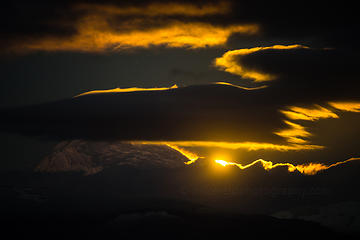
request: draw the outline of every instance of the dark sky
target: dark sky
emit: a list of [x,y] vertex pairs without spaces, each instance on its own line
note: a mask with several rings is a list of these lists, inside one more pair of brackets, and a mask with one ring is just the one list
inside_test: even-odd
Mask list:
[[[316,5],[311,1],[291,6],[283,2],[270,2],[266,3],[254,1],[211,1],[207,2],[181,1],[159,1],[155,3],[176,10],[169,14],[150,1],[55,1],[45,3],[41,1],[17,1],[4,4],[1,16],[1,71],[2,75],[1,88],[1,106],[19,105],[43,102],[71,97],[85,91],[121,87],[164,87],[174,85],[184,86],[221,81],[251,86],[253,82],[219,71],[213,67],[213,60],[229,50],[262,46],[301,44],[317,49],[328,48],[336,49],[342,58],[339,72],[350,72],[354,69],[357,49],[354,33],[356,26],[354,8],[345,4],[326,3]],[[169,31],[172,25],[199,23],[210,24],[203,28],[209,31],[209,26],[224,28],[235,25],[255,24],[259,29],[254,33],[239,33],[235,31],[227,36],[222,42],[213,46],[202,46],[193,48],[194,43],[172,46],[172,39],[156,43],[153,35],[149,39],[150,45],[136,45],[137,39],[130,44],[112,40],[91,44],[97,33],[82,35],[82,24],[101,32],[110,32],[114,37],[118,34],[125,35],[132,31],[144,32],[152,30]],[[97,22],[105,21],[107,26],[97,26],[86,19],[90,17],[97,16]],[[299,60],[295,54],[290,54],[294,61],[308,61],[301,56]],[[197,42],[206,41],[206,36],[200,32]],[[313,66],[323,61],[320,55],[312,64]],[[260,68],[266,71],[267,64],[262,61]],[[88,43],[76,43],[76,36]],[[286,67],[278,63],[276,67],[282,70]],[[175,8],[180,6],[185,6],[183,12]],[[153,12],[156,7],[160,9],[159,13]],[[306,73],[312,70],[308,69],[301,69]],[[115,12],[122,8],[124,12]],[[265,61],[274,61],[268,57]],[[73,41],[73,46],[66,46]],[[251,66],[258,63],[257,59]],[[189,30],[182,26],[185,32]],[[354,78],[350,81],[356,82]],[[317,92],[319,87],[315,86]]]
[[[264,151],[264,143],[272,144],[272,151],[278,152],[277,146],[283,146],[293,154],[294,149],[315,154],[308,149],[317,149],[314,158],[300,154],[299,159],[318,162],[339,162],[357,156],[358,113],[360,109],[359,85],[357,69],[358,48],[355,33],[357,25],[354,7],[343,3],[316,3],[312,1],[289,5],[285,2],[227,1],[55,1],[45,3],[40,1],[17,1],[4,4],[1,16],[0,65],[1,71],[0,106],[8,110],[3,110],[3,130],[29,135],[45,136],[57,139],[74,139],[81,138],[103,140],[154,141],[208,141],[249,142],[259,144]],[[175,84],[179,87],[171,90],[126,92],[118,89],[116,93],[89,94],[75,98],[71,98],[87,91],[132,88],[168,88]],[[345,146],[338,146],[328,139],[341,139]],[[194,147],[210,147],[199,144],[188,143]],[[323,153],[322,160],[318,159],[317,152]],[[234,85],[215,84],[223,81]],[[251,147],[241,147],[245,151]],[[335,126],[342,126],[339,131]]]
[[[307,237],[314,232],[332,234],[332,229],[359,233],[360,199],[359,188],[360,150],[360,105],[358,9],[351,1],[266,1],[128,0],[64,0],[44,1],[20,0],[1,3],[0,26],[0,224],[13,234],[19,232],[36,236],[76,238],[87,236],[95,238],[92,230],[99,226],[100,238],[125,231],[134,239],[134,231],[149,236],[143,228],[172,236],[187,229],[183,236],[208,236],[217,231],[223,239],[224,233],[261,232],[289,236],[300,233]],[[236,215],[239,213],[268,215],[260,216]]]

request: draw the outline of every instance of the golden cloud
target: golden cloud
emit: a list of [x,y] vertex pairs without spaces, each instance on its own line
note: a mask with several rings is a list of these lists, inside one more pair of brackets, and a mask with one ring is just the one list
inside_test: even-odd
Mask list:
[[294,143],[297,144],[303,144],[307,143],[307,141],[301,138],[305,138],[311,136],[311,133],[305,130],[305,127],[304,127],[299,124],[294,123],[289,121],[283,121],[290,127],[286,129],[285,129],[275,132],[274,133],[279,136],[286,138],[288,142]]
[[[287,110],[280,110],[281,113],[287,118],[291,120],[297,120],[316,121],[320,119],[333,118],[339,118],[339,116],[330,110],[326,108],[319,105],[315,105],[311,107],[305,107],[291,106],[287,107]],[[286,120],[283,121],[289,126],[289,128],[280,130],[273,133],[279,136],[286,138],[288,142],[299,144],[305,144],[309,142],[302,138],[307,138],[313,135],[305,129],[302,125]]]
[[315,107],[309,108],[293,106],[288,107],[288,110],[280,110],[280,112],[284,114],[287,118],[294,120],[303,120],[314,121],[323,118],[339,118],[337,114],[328,109],[318,105],[313,106]]
[[289,46],[281,45],[276,45],[268,47],[260,47],[241,49],[228,51],[220,57],[215,59],[214,66],[224,71],[232,74],[241,76],[242,78],[251,79],[256,82],[261,82],[273,80],[277,77],[273,75],[266,73],[261,73],[263,72],[248,69],[244,66],[239,63],[239,58],[259,51],[267,50],[271,49],[280,50],[285,50],[303,48],[309,48],[306,46],[296,44],[294,45],[287,45]]
[[329,105],[339,110],[343,111],[356,112],[360,112],[360,102],[329,102]]
[[[258,32],[259,26],[254,24],[214,25],[200,20],[202,16],[217,14],[224,14],[228,12],[228,4],[224,3],[198,6],[189,4],[172,3],[162,4],[158,3],[140,7],[128,7],[120,8],[115,6],[94,4],[96,5],[78,5],[74,10],[84,10],[83,15],[74,25],[76,32],[74,35],[66,37],[46,37],[30,40],[19,45],[15,51],[65,51],[98,52],[129,49],[130,48],[148,48],[154,46],[162,46],[174,48],[188,48],[192,49],[218,46],[226,44],[228,37],[235,33],[250,34],[254,34]],[[190,16],[198,16],[197,20],[179,20],[182,18],[175,18],[179,15]],[[165,20],[158,16],[170,16],[176,17]],[[121,20],[117,19],[121,16]]]

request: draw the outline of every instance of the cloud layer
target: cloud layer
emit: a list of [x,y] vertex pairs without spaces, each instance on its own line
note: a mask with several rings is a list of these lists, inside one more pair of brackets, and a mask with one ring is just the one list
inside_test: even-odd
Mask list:
[[76,3],[69,5],[65,11],[77,17],[73,19],[59,19],[49,22],[50,27],[62,26],[71,28],[71,33],[61,36],[45,33],[40,36],[28,36],[24,39],[13,41],[12,46],[8,50],[15,52],[48,51],[106,52],[135,48],[147,48],[157,46],[162,46],[174,48],[200,48],[224,45],[232,34],[237,33],[248,35],[257,34],[259,27],[254,23],[215,24],[212,19],[217,16],[225,15],[231,12],[230,2],[221,2],[215,3],[207,3],[197,4],[181,2],[171,2],[155,3],[151,2],[139,4],[127,5],[107,3]]

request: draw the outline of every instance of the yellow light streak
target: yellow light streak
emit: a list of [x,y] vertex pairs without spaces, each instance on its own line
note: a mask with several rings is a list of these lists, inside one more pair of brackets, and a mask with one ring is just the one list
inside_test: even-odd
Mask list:
[[298,165],[294,165],[290,163],[278,163],[274,164],[274,163],[270,161],[266,161],[262,159],[259,159],[249,164],[245,165],[233,162],[228,162],[224,160],[215,160],[216,163],[219,164],[224,167],[230,165],[235,166],[242,170],[246,169],[260,163],[264,169],[268,171],[275,168],[280,167],[287,167],[289,172],[293,172],[297,171],[303,174],[308,175],[314,175],[318,173],[319,171],[323,171],[333,167],[348,163],[348,162],[360,160],[360,158],[351,158],[344,161],[338,162],[335,163],[330,165],[326,165],[319,163],[313,163]]
[[185,162],[186,165],[189,165],[193,163],[199,159],[200,157],[196,154],[187,150],[184,149],[172,144],[164,144],[167,146],[177,151],[187,158],[190,161]]
[[146,91],[162,91],[167,90],[174,89],[178,88],[176,84],[170,87],[154,88],[140,88],[136,87],[128,88],[117,88],[106,90],[96,90],[83,93],[79,94],[74,97],[78,97],[86,95],[96,94],[111,93],[122,93],[127,92]]

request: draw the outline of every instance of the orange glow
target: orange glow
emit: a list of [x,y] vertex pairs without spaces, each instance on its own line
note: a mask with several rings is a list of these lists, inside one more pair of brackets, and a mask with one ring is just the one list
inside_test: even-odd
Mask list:
[[75,97],[79,97],[81,96],[94,94],[111,93],[122,93],[127,92],[146,91],[162,91],[172,89],[176,89],[177,87],[176,83],[175,85],[172,86],[167,88],[168,87],[158,88],[139,88],[135,87],[129,88],[118,88],[106,90],[96,90],[83,93],[75,96]]
[[[75,34],[66,38],[50,37],[46,37],[36,40],[30,40],[21,44],[16,50],[21,51],[70,51],[93,52],[101,52],[117,50],[123,50],[131,48],[147,48],[155,46],[162,46],[174,48],[203,48],[224,45],[232,33],[253,34],[258,32],[259,27],[255,24],[215,25],[201,21],[201,17],[214,14],[226,14],[230,6],[226,3],[212,4],[199,6],[194,4],[174,3],[155,3],[146,6],[138,7],[132,7],[130,6],[121,8],[109,5],[91,4],[78,5],[75,9],[85,13],[85,15],[73,24],[76,30]],[[197,16],[200,20],[193,20],[185,21],[180,18],[166,19],[162,19],[158,16]],[[120,16],[124,18],[121,22],[115,19]],[[111,24],[114,21],[116,25]]]
[[284,145],[268,143],[254,142],[233,142],[211,141],[132,141],[132,143],[139,144],[157,144],[164,145],[169,144],[184,147],[212,147],[228,149],[236,150],[237,149],[245,149],[250,151],[263,150],[286,151],[314,150],[319,150],[325,147],[317,145],[295,144]]
[[332,167],[338,166],[349,162],[351,161],[355,161],[360,160],[360,158],[350,158],[350,159],[340,162],[335,163],[330,165],[324,165],[320,163],[312,163],[301,165],[294,165],[290,163],[278,163],[274,164],[270,161],[266,161],[262,159],[259,159],[249,164],[245,165],[239,164],[240,163],[229,162],[222,160],[215,160],[215,162],[223,166],[224,167],[230,165],[236,166],[240,169],[243,170],[250,167],[260,163],[266,171],[279,167],[287,167],[289,172],[292,172],[297,171],[303,174],[308,175],[314,175],[318,173],[320,171],[326,170]]
[[190,161],[185,162],[186,165],[192,164],[193,163],[200,158],[198,155],[192,152],[186,150],[175,145],[169,144],[165,144],[169,147],[177,151],[187,158]]
[[330,105],[335,108],[339,110],[353,112],[360,112],[360,102],[329,102],[329,106]]
[[269,74],[247,69],[238,62],[239,58],[243,56],[251,54],[255,52],[271,49],[284,50],[302,48],[309,48],[302,45],[294,44],[296,45],[287,45],[289,46],[281,45],[276,45],[268,47],[259,47],[244,49],[232,50],[227,52],[221,57],[215,59],[214,65],[220,69],[229,73],[241,76],[241,77],[254,80],[256,82],[261,82],[268,81],[272,80],[276,78],[276,76]]
[[225,167],[227,165],[229,165],[229,162],[222,160],[215,160],[215,162]]

